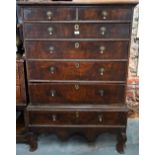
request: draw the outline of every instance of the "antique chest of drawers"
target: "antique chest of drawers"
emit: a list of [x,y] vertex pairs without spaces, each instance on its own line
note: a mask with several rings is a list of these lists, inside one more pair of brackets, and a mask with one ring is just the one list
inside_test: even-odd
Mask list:
[[127,113],[128,110],[125,104],[126,81],[127,77],[129,52],[131,35],[133,10],[138,1],[132,0],[122,0],[118,1],[114,0],[100,0],[96,1],[92,0],[87,1],[75,0],[66,2],[50,1],[34,1],[18,1],[21,10],[20,15],[23,26],[24,45],[26,57],[26,63],[28,84],[29,102],[27,109],[27,126],[28,130],[35,133],[48,132],[57,134],[61,139],[65,139],[75,133],[84,135],[89,141],[93,141],[97,135],[106,132],[116,133],[118,137],[118,141],[116,147],[119,152],[122,153],[126,139]]

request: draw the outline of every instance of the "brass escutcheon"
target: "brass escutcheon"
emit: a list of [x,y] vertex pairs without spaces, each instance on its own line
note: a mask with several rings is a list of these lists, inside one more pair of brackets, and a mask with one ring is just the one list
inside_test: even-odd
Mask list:
[[80,45],[79,42],[76,42],[75,44],[75,48],[78,49]]
[[77,69],[80,68],[80,64],[78,63],[76,63],[75,66]]

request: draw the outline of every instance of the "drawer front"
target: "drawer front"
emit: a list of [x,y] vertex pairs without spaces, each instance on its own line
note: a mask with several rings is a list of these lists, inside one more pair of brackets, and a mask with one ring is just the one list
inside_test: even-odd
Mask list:
[[64,59],[90,59],[127,59],[128,57],[128,42],[126,41],[100,41],[26,41],[25,43],[26,53],[26,57],[29,59]]
[[71,62],[59,61],[28,61],[28,79],[31,80],[98,80],[103,81],[101,80],[108,81],[124,81],[126,78],[127,62],[95,62],[91,61],[87,62],[77,62],[69,61]]
[[116,84],[90,84],[64,83],[43,83],[39,84],[29,84],[30,100],[31,104],[45,104],[43,105],[50,104],[63,104],[61,103],[70,104],[97,104],[122,104],[124,99],[124,95],[125,87],[123,84],[118,85]]
[[63,20],[68,21],[77,19],[76,18],[76,10],[74,8],[68,7],[47,7],[43,6],[45,7],[32,7],[26,8],[25,6],[24,11],[24,20],[27,21],[59,21]]
[[121,113],[115,112],[85,112],[69,111],[65,112],[61,111],[43,111],[45,112],[37,111],[33,111],[29,112],[29,124],[32,125],[122,125],[126,124],[126,113],[124,112],[119,112]]
[[112,24],[102,24],[92,23],[82,24],[84,23],[78,24],[71,24],[67,23],[59,24],[35,23],[33,24],[29,23],[25,23],[24,26],[24,32],[25,38],[29,38],[33,39],[38,38],[79,38],[127,38],[128,40],[130,33],[130,25],[128,24],[120,24],[116,23]]
[[79,20],[104,20],[102,21],[107,20],[132,20],[132,9],[123,7],[82,7],[80,8],[79,9]]

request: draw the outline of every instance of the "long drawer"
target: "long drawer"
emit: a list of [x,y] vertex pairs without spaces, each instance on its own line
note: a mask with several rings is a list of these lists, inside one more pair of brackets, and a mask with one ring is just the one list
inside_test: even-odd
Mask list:
[[31,103],[36,105],[38,104],[42,105],[51,104],[63,104],[61,103],[70,104],[122,104],[124,101],[124,96],[125,86],[122,84],[107,84],[79,83],[30,83],[29,86],[30,101]]
[[127,41],[25,41],[25,43],[26,55],[27,59],[127,59],[128,57],[128,46],[129,46]]
[[41,38],[45,39],[43,38],[122,38],[129,39],[130,33],[130,24],[127,24],[113,23],[114,24],[106,23],[107,24],[103,23],[104,24],[98,23],[82,23],[76,24],[78,23],[73,24],[69,23],[58,24],[54,23],[48,24],[50,23],[25,23],[24,26],[24,33],[25,39],[31,38],[32,39]]
[[73,111],[65,111],[67,112],[59,111],[30,111],[29,114],[29,125],[33,126],[34,125],[124,125],[126,122],[126,113],[124,112],[91,112]]
[[104,81],[125,81],[126,77],[126,72],[127,62],[125,61],[120,61],[122,62],[116,61],[111,62],[107,61],[87,61],[89,62],[81,61],[29,61],[27,62],[28,72],[28,80],[84,80],[97,81],[95,80]]
[[53,7],[46,6],[42,7],[34,7],[24,8],[24,20],[27,21],[65,21],[76,20],[78,14],[78,19],[81,20],[102,20],[100,21],[109,20],[131,20],[132,18],[132,9],[131,9],[128,7],[105,6],[97,7],[93,6],[77,7],[61,6]]

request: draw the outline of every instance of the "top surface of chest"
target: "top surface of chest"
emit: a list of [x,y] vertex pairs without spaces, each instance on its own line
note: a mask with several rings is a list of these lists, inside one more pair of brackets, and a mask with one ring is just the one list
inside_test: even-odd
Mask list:
[[18,3],[21,4],[35,4],[33,3],[38,4],[137,4],[138,2],[138,0],[59,0],[61,1],[55,0],[26,0],[28,1],[23,0],[19,0]]

